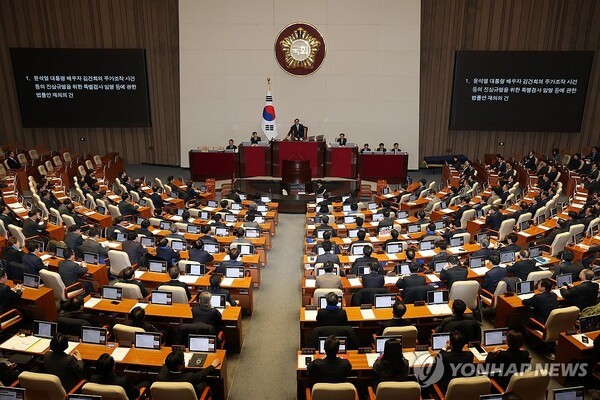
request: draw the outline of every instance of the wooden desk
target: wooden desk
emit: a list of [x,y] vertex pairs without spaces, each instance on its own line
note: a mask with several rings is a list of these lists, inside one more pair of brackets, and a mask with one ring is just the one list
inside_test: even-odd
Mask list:
[[[163,321],[172,322],[183,321],[190,322],[192,316],[191,305],[177,303],[170,306],[148,304],[145,309],[146,318],[159,322]],[[224,326],[224,334],[227,345],[238,352],[241,350],[242,340],[241,307],[226,307],[222,315]],[[128,315],[131,309],[137,305],[139,301],[132,299],[124,299],[117,304],[112,304],[111,300],[102,300],[93,307],[84,306],[85,308],[96,313],[106,313],[110,314],[115,313],[124,315]],[[108,324],[114,324],[114,319],[109,314],[106,319]],[[89,295],[86,300],[90,299]]]
[[[558,340],[554,362],[558,364],[567,365],[576,362],[589,355],[593,352],[593,347],[585,347],[585,345],[566,333],[561,333]],[[563,375],[563,369],[559,367],[558,375],[553,378],[560,384],[564,386],[567,382],[566,381],[567,377]],[[594,331],[584,334],[590,338],[590,344],[600,335],[600,331]]]
[[[105,264],[85,264],[88,269],[88,274],[92,276],[90,279],[97,282],[100,288],[105,285],[109,285],[108,273],[107,268]],[[52,256],[44,261],[44,263],[47,263],[48,269],[55,272],[58,272],[58,263],[64,259],[58,257]]]
[[[20,310],[26,315],[34,319],[44,320],[53,322],[56,321],[58,316],[53,291],[47,287],[42,286],[39,288],[24,288],[21,299],[15,302],[15,307]],[[7,280],[6,285],[14,288],[14,282]]]
[[[507,327],[512,328],[520,328],[521,326],[520,322],[525,315],[531,310],[522,304],[522,300],[516,295],[508,297],[504,295],[498,297],[496,305],[496,311],[494,327],[497,328]],[[558,294],[558,301],[561,302],[565,300]],[[539,291],[535,292],[539,294]]]

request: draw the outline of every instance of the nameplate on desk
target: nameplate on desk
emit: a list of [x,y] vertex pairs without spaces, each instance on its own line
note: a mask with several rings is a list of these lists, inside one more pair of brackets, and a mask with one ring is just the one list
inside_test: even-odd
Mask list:
[[316,349],[314,348],[302,348],[301,350],[301,354],[308,355],[314,355],[314,354],[316,351]]

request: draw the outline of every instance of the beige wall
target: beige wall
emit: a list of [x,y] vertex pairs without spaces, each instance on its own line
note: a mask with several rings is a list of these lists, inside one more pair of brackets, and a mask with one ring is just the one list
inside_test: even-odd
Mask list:
[[[237,143],[248,139],[253,130],[260,132],[261,115],[266,89],[266,78],[270,75],[280,135],[284,136],[296,116],[309,128],[309,134],[324,134],[330,141],[342,130],[351,141],[375,146],[380,141],[389,146],[396,141],[409,153],[409,169],[418,168],[419,125],[420,0],[308,0],[304,1],[272,0],[179,0],[180,31],[181,165],[188,166],[188,151],[201,145],[215,146],[224,145],[231,136]],[[273,46],[275,38],[284,27],[292,22],[304,22],[314,25],[325,38],[327,53],[324,63],[315,74],[302,78],[290,76],[278,66],[274,57]]]

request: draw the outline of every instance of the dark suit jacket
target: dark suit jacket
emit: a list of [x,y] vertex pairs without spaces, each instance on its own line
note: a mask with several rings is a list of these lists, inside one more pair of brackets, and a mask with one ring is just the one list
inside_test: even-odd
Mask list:
[[165,247],[157,247],[156,250],[156,256],[163,260],[167,262],[167,266],[169,267],[173,266],[173,261],[175,260],[179,260],[180,256],[179,253],[176,252],[166,245]]
[[385,284],[385,280],[384,276],[377,273],[370,272],[372,273],[365,275],[363,275],[362,280],[363,289],[364,288],[383,288]]
[[500,227],[501,223],[503,222],[505,218],[504,218],[503,214],[498,211],[499,212],[494,212],[488,215],[486,219],[486,223],[490,225],[490,229],[497,231]]
[[14,291],[8,286],[4,284],[0,284],[0,313],[3,313],[11,309],[14,301],[21,298],[22,292],[20,291]]
[[566,274],[568,273],[572,275],[573,282],[579,280],[579,275],[584,268],[583,264],[580,262],[562,262],[555,267],[554,276],[562,274]]
[[482,283],[482,287],[486,290],[493,294],[498,284],[501,280],[507,276],[507,272],[506,268],[495,266],[486,272]]
[[556,294],[552,292],[542,292],[522,301],[523,305],[524,305],[533,309],[535,319],[544,324],[552,310],[553,310],[559,307],[559,305]]
[[178,280],[170,280],[170,281],[163,283],[158,287],[160,290],[160,287],[166,285],[170,286],[174,286],[181,287],[185,289],[188,300],[189,300],[191,299],[191,295],[190,291],[188,287],[185,283]]
[[192,307],[193,322],[202,322],[208,324],[212,326],[217,330],[221,323],[222,319],[221,313],[217,309],[212,308],[198,306],[196,307]]
[[12,217],[9,212],[9,214],[8,215],[0,214],[0,219],[4,224],[5,229],[8,230],[8,225],[11,224],[18,226],[19,225],[17,220]]
[[163,365],[160,370],[156,378],[156,381],[163,382],[189,382],[193,384],[196,390],[196,395],[200,395],[198,388],[199,384],[205,381],[206,377],[214,372],[215,368],[211,365],[209,365],[202,369],[196,372],[173,372],[169,371],[167,367]]
[[62,352],[56,353],[50,351],[44,355],[44,360],[43,362],[46,372],[57,376],[60,380],[62,385],[66,391],[70,391],[75,385],[82,378],[84,365],[83,361],[79,361],[72,356]]
[[522,372],[525,366],[529,365],[529,358],[530,356],[528,351],[519,349],[515,350],[509,349],[505,351],[501,351],[497,353],[489,352],[486,358],[486,363],[495,365],[495,369],[500,369],[504,372],[494,378],[505,390],[510,379],[510,375],[505,372],[509,370]]
[[137,213],[137,208],[133,205],[123,200],[118,203],[118,207],[121,214],[123,216],[133,215]]
[[23,228],[22,226],[23,233],[25,237],[31,237],[36,236],[40,234],[46,229],[47,223],[44,222],[41,226],[36,222],[30,219],[28,219],[23,222]]
[[523,281],[526,280],[529,274],[534,271],[538,271],[540,269],[536,265],[536,261],[532,259],[524,259],[526,260],[521,260],[517,262],[510,266],[506,266],[507,272],[512,273]]
[[591,281],[585,281],[578,285],[574,286],[568,290],[563,287],[560,291],[562,297],[570,301],[581,310],[588,307],[595,305],[597,303],[598,289],[598,283]]
[[396,284],[399,289],[404,289],[421,286],[425,286],[427,284],[426,282],[426,278],[423,276],[416,274],[413,274],[406,276],[403,278],[398,280]]
[[358,273],[358,267],[366,265],[368,263],[373,262],[378,264],[378,260],[376,258],[372,257],[367,257],[364,256],[357,258],[355,262],[353,264],[351,269],[350,274],[354,274],[357,275]]
[[305,127],[301,124],[298,125],[298,128],[295,124],[290,127],[290,131],[294,139],[303,139],[305,134]]
[[79,234],[72,232],[68,232],[65,237],[64,241],[68,248],[75,250],[75,249],[83,244],[84,240],[81,234]]
[[324,263],[327,261],[331,261],[335,264],[340,265],[340,261],[338,255],[326,252],[324,254],[317,256],[315,263]]
[[469,341],[479,341],[481,338],[481,328],[478,322],[474,320],[472,316],[451,316],[444,319],[436,329],[436,332],[441,333],[447,332],[460,331],[465,337]]
[[210,262],[214,260],[214,257],[209,253],[205,250],[201,249],[195,249],[193,248],[189,250],[189,260],[192,261],[196,261],[200,263],[205,264]]
[[318,326],[339,326],[348,325],[348,320],[347,315],[345,310],[336,308],[334,309],[326,309],[319,309],[317,315],[316,319]]
[[122,251],[126,252],[128,256],[131,263],[134,264],[138,262],[140,258],[146,254],[147,250],[138,242],[131,240],[127,240],[122,243]]
[[66,286],[71,285],[78,281],[79,276],[86,274],[88,270],[87,267],[83,267],[72,261],[68,260],[63,260],[58,263],[58,271],[61,278],[65,285]]
[[39,275],[39,271],[45,268],[43,261],[39,257],[32,253],[25,253],[22,258],[22,263],[25,267],[24,272],[35,275]]
[[389,327],[400,327],[411,326],[415,324],[409,319],[399,318],[393,318],[393,319],[385,321],[381,323],[381,327],[378,334],[382,335],[385,329]]
[[158,193],[152,193],[150,196],[151,201],[152,201],[155,208],[157,209],[161,209],[164,207],[164,203],[160,194]]
[[341,383],[346,381],[346,377],[352,373],[352,365],[348,360],[337,357],[333,358],[326,357],[322,359],[316,359],[306,366],[308,375],[318,382],[329,383]]
[[[439,354],[442,362],[444,366],[444,373],[440,383],[445,391],[450,380],[455,377],[462,377],[462,375],[453,375],[452,373],[454,370],[452,364],[456,370],[460,372],[463,369],[457,366],[464,364],[469,364],[473,363],[474,355],[469,351],[446,351],[442,350]],[[469,370],[468,368],[465,370]]]
[[440,274],[440,279],[446,281],[447,286],[449,291],[454,283],[454,282],[467,280],[468,269],[460,266],[455,266],[455,267],[447,269],[442,270]]
[[7,263],[11,262],[22,263],[22,259],[25,254],[24,252],[18,250],[11,246],[6,248],[3,255],[3,259],[7,261]]
[[413,287],[405,288],[402,293],[402,298],[404,302],[408,304],[412,304],[416,301],[427,301],[427,292],[437,290],[433,286],[429,285],[423,286],[417,286]]
[[90,378],[90,382],[99,384],[121,386],[125,391],[129,400],[136,400],[138,393],[133,384],[129,382],[125,376],[120,376],[113,372],[107,375],[93,374]]
[[6,158],[9,169],[19,169],[21,166],[19,161],[15,158]]
[[85,239],[82,245],[78,248],[81,253],[89,252],[87,253],[95,253],[106,259],[108,256],[108,249],[104,247],[99,243],[91,239]]

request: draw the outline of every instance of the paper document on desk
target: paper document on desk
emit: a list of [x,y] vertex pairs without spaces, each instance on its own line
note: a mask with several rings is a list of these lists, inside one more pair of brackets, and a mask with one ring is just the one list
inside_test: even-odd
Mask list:
[[198,276],[192,275],[180,275],[178,279],[182,282],[188,284],[194,284],[198,280]]
[[305,320],[308,321],[316,321],[317,314],[317,310],[305,310]]
[[348,256],[349,263],[350,262],[354,262],[360,257],[356,255],[351,255],[353,256]]
[[562,299],[561,292],[560,294],[560,289],[555,289],[551,291],[556,294],[559,299]]
[[448,315],[452,314],[452,312],[450,308],[447,304],[438,304],[434,305],[426,305],[432,315]]
[[168,219],[175,221],[177,221],[178,222],[182,220],[182,217],[180,216],[173,216]]
[[585,336],[587,337],[585,334],[576,334],[571,336],[578,341],[587,348],[592,348],[594,345],[594,341],[588,337],[588,339],[588,343],[584,343],[582,340],[582,337]]
[[436,254],[435,250],[424,250],[418,252],[421,258],[427,258],[435,256]]
[[440,280],[438,276],[434,274],[427,274],[425,275],[429,280],[431,282],[439,282]]
[[377,359],[378,359],[379,355],[378,353],[367,353],[365,354],[367,362],[367,363],[369,367],[373,367],[374,364]]
[[146,271],[138,270],[137,269],[134,273],[134,275],[135,279],[139,279],[144,275]]
[[311,361],[315,359],[315,356],[313,355],[298,355],[298,369],[306,369],[307,367],[307,363],[306,361],[307,357],[310,357]]
[[529,294],[524,294],[518,295],[519,299],[523,300],[531,298],[536,294],[534,293],[527,293]]
[[305,282],[305,287],[308,288],[315,288],[316,286],[316,280],[314,279],[306,279]]
[[459,247],[450,247],[449,246],[448,251],[453,254],[458,254],[466,251],[464,250],[466,249]]
[[203,207],[202,210],[205,211],[211,212],[215,210],[217,208],[209,207]]
[[235,278],[223,278],[221,282],[221,286],[225,287],[229,287],[233,285],[234,281]]
[[390,260],[398,260],[397,254],[386,254],[387,258]]
[[526,232],[522,231],[518,233],[521,235],[527,237],[528,237],[532,235]]
[[69,341],[67,349],[65,351],[66,354],[69,354],[75,350],[80,343],[80,342]]
[[117,242],[101,242],[105,244],[105,246],[110,248],[113,249],[117,248],[121,246],[121,243]]
[[39,258],[43,261],[45,261],[53,257],[51,254],[44,254]]
[[471,269],[475,274],[479,276],[484,275],[487,273],[488,269],[487,267],[479,267],[477,268],[473,268]]
[[360,311],[363,319],[376,319],[376,317],[372,309],[361,309]]
[[99,298],[91,298],[85,302],[84,305],[85,308],[93,308],[103,299]]
[[111,355],[113,357],[116,362],[121,362],[123,361],[130,350],[130,348],[126,347],[119,347],[115,348]]
[[352,242],[351,238],[343,238],[342,241],[344,244],[348,244],[352,243]]
[[391,284],[395,284],[399,279],[399,277],[397,276],[385,276],[384,278],[384,282],[386,285]]
[[391,198],[394,197],[394,194],[390,193],[386,194],[381,197],[387,198]]
[[[51,339],[45,338],[37,338],[39,339],[37,342],[27,349],[28,352],[38,353],[42,353],[46,351],[49,348]],[[65,352],[68,354],[67,350]]]
[[396,222],[399,224],[406,224],[410,223],[410,220],[405,218],[401,218],[403,219],[396,219]]
[[352,278],[348,279],[349,284],[354,287],[355,286],[362,286],[362,284],[359,278]]
[[312,230],[316,229],[315,228],[315,225],[307,225],[307,229]]
[[87,216],[91,216],[91,215],[95,214],[95,211],[89,211],[82,213]]
[[583,208],[584,204],[583,203],[579,204],[575,203],[572,203],[570,206],[574,208]]
[[337,224],[337,228],[340,229],[346,229],[346,228],[345,224]]
[[228,261],[230,260],[230,256],[227,254],[226,254],[221,261],[222,262]]
[[22,337],[15,335],[0,345],[0,348],[10,350],[21,351],[25,351],[37,342],[40,338],[33,336],[28,336]]
[[143,303],[137,302],[131,309],[130,311],[135,308],[138,307],[143,308],[141,309],[145,309],[148,305],[150,303]]
[[449,208],[444,208],[446,209],[439,210],[443,213],[445,213],[445,214],[454,212],[454,210]]
[[[373,243],[379,242],[381,240],[376,236],[372,236],[368,238],[369,241]],[[384,236],[390,236],[388,235],[381,235]]]

